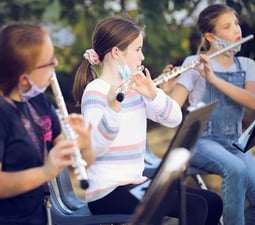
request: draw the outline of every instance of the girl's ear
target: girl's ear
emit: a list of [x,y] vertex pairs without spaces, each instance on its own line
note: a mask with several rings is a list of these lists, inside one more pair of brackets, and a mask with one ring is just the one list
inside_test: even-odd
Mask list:
[[23,74],[21,76],[20,74],[19,81],[20,86],[21,85],[25,85],[25,86],[29,84],[29,82],[27,76],[29,75]]
[[119,59],[120,55],[120,52],[118,48],[117,47],[113,47],[111,51],[111,54],[114,59]]
[[211,43],[215,41],[215,38],[213,34],[208,32],[206,33],[205,34],[205,39],[209,42]]

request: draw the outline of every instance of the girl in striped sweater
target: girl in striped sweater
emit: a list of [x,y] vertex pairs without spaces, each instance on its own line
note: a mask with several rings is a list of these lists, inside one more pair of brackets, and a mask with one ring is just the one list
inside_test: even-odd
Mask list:
[[[77,71],[74,84],[74,96],[81,106],[82,113],[88,122],[92,124],[92,141],[97,155],[95,163],[88,170],[90,185],[86,192],[86,197],[91,212],[95,214],[108,213],[132,213],[140,200],[130,193],[130,189],[148,180],[143,176],[146,141],[147,118],[170,128],[176,127],[181,123],[182,117],[181,109],[177,103],[154,85],[148,69],[145,69],[145,74],[137,69],[142,63],[144,56],[142,52],[143,42],[143,29],[126,18],[116,17],[108,17],[97,24],[93,36],[93,49],[86,50],[84,54],[85,59]],[[201,190],[187,189],[187,203],[190,207],[187,217],[190,224],[203,225],[210,214],[211,203],[216,205],[215,215],[211,216],[212,223],[216,225],[221,213],[221,199],[216,194]],[[169,200],[169,216],[179,217],[178,190]],[[116,99],[116,94],[123,89],[124,101]],[[92,66],[101,64],[99,77]],[[191,207],[194,203],[197,207]],[[123,88],[126,84],[127,89]]]

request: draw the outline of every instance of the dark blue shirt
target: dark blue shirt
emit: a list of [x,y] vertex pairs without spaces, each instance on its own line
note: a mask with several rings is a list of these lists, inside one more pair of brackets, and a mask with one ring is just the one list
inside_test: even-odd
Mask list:
[[[16,107],[12,106],[1,97],[0,102],[0,161],[2,164],[2,171],[14,172],[40,166],[44,163],[43,154],[44,156],[44,145],[46,144],[48,151],[53,145],[53,140],[59,135],[61,130],[59,121],[54,108],[52,104],[46,96],[41,94],[29,100],[39,117],[41,126],[38,126],[34,121],[26,103],[22,102],[14,102]],[[0,199],[0,225],[11,224],[37,225],[46,224],[46,216],[44,204],[43,202],[45,189],[43,185],[35,189],[17,196],[5,199]],[[40,149],[37,149],[35,144],[27,132],[21,119],[21,112],[30,121],[39,142]]]

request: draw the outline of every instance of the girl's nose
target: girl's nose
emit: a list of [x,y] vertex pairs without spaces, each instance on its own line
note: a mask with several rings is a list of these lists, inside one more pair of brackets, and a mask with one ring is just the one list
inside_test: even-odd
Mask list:
[[143,53],[141,53],[141,60],[143,61],[145,58]]
[[54,67],[57,67],[59,63],[58,59],[55,57],[54,60]]

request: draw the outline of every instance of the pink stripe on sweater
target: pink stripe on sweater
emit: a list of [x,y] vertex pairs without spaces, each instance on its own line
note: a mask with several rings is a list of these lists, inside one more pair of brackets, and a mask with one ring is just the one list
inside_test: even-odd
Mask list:
[[173,109],[173,103],[171,102],[170,108],[168,114],[166,116],[166,120],[169,120],[170,116],[171,117]]
[[131,145],[119,146],[111,147],[109,151],[109,152],[120,151],[124,151],[132,149],[136,149],[140,148],[140,147],[145,145],[145,139],[144,141]]
[[148,179],[145,177],[141,178],[143,179],[136,180],[132,180],[123,182],[119,182],[119,183],[108,187],[103,189],[98,189],[94,191],[90,192],[86,192],[86,197],[89,197],[94,196],[100,193],[107,191],[108,189],[112,189],[112,188],[124,185],[133,184],[137,185],[142,183],[146,180]]

